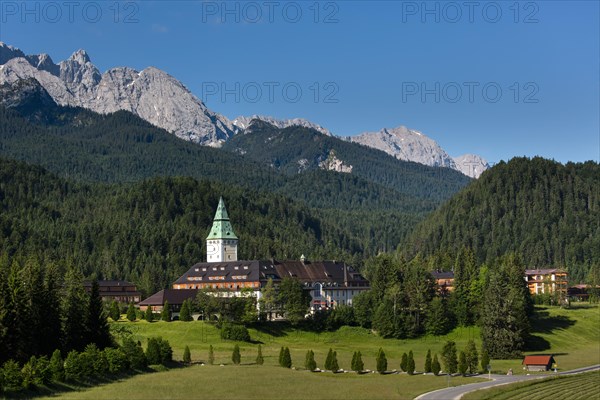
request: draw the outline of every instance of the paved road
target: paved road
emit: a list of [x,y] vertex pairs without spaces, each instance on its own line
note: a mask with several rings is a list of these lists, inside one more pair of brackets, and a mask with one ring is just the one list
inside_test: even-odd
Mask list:
[[[458,400],[466,393],[477,390],[491,387],[530,380],[547,378],[558,375],[568,375],[596,370],[600,369],[600,364],[597,365],[581,368],[569,371],[561,372],[557,374],[539,375],[515,375],[511,376],[503,375],[491,375],[491,380],[486,382],[481,382],[458,386],[434,391],[426,393],[417,397],[415,400]],[[489,375],[480,375],[477,377],[486,377]]]

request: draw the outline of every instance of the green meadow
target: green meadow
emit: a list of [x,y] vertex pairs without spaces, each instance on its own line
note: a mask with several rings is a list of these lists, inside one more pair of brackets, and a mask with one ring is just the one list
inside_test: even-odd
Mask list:
[[[431,390],[473,382],[479,378],[470,378],[424,375],[409,376],[404,374],[311,373],[303,369],[306,350],[314,350],[318,367],[322,367],[330,347],[337,352],[340,368],[349,370],[353,352],[360,349],[366,369],[375,369],[375,360],[378,349],[383,347],[388,361],[388,370],[399,370],[400,360],[403,352],[413,351],[417,370],[422,372],[427,349],[439,354],[446,340],[454,340],[459,350],[463,349],[469,339],[474,339],[480,348],[479,330],[475,327],[457,329],[445,336],[405,340],[383,339],[365,329],[356,327],[344,327],[334,332],[318,333],[296,330],[284,324],[275,324],[267,330],[250,329],[252,343],[239,343],[241,352],[241,366],[232,365],[231,356],[235,342],[221,340],[218,328],[200,321],[186,322],[152,322],[113,322],[117,327],[129,330],[135,339],[145,344],[148,337],[159,336],[168,339],[173,348],[175,360],[181,360],[186,345],[190,346],[193,367],[139,375],[116,382],[77,392],[62,393],[59,397],[70,398],[110,399],[117,398],[167,398],[176,399],[199,398],[232,398],[265,399],[296,398],[332,399],[391,398],[408,399]],[[535,350],[525,354],[554,354],[560,370],[565,370],[595,364],[600,361],[600,307],[583,305],[567,309],[552,307],[537,307],[533,328]],[[493,372],[504,373],[511,367],[516,375],[523,372],[520,359],[491,361]],[[290,347],[293,369],[278,367],[278,357],[281,346]],[[265,363],[261,366],[255,365],[258,344],[261,344]],[[214,347],[215,365],[200,365],[207,362],[210,344]]]
[[464,396],[462,400],[545,400],[549,398],[558,399],[583,400],[600,399],[600,371],[591,372],[569,376],[559,376],[555,378],[541,380],[541,381],[518,383],[490,389],[475,391]]

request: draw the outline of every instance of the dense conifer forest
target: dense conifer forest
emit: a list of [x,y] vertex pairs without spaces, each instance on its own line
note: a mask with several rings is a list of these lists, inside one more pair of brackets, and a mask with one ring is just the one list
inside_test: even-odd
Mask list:
[[600,165],[594,162],[561,164],[557,162],[540,158],[516,158],[506,163],[502,162],[492,168],[433,213],[415,229],[404,248],[410,253],[438,257],[436,263],[448,268],[448,262],[464,247],[472,249],[478,262],[489,263],[498,257],[510,252],[517,253],[528,268],[562,267],[568,270],[571,282],[584,282],[593,267],[597,269],[600,264]]

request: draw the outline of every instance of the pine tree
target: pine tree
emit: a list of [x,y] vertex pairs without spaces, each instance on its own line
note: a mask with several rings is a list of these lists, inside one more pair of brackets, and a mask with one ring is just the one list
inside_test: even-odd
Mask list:
[[387,360],[384,352],[382,348],[380,348],[377,355],[376,362],[376,367],[378,372],[380,373],[384,373],[387,369]]
[[416,367],[412,350],[410,350],[408,355],[407,366],[408,370],[407,371],[409,375],[413,375]]
[[314,353],[312,350],[308,350],[306,354],[305,363],[305,369],[312,371],[316,370],[317,366],[316,367],[316,362],[314,358]]
[[232,355],[232,361],[235,365],[239,365],[241,361],[241,357],[239,345],[237,343],[234,347]]
[[136,311],[134,306],[133,303],[130,303],[127,310],[126,316],[128,320],[132,322],[136,320]]
[[120,309],[119,305],[117,301],[112,301],[110,306],[109,315],[113,321],[118,321],[120,318],[121,312],[120,314]]
[[482,346],[481,353],[481,363],[482,371],[486,371],[488,367],[489,364],[490,366],[490,358],[488,353],[484,346]]
[[401,357],[401,360],[400,367],[403,372],[407,372],[408,370],[408,357],[407,353],[403,353]]
[[42,354],[50,356],[57,349],[61,348],[61,333],[62,329],[61,312],[61,296],[62,288],[60,282],[60,273],[57,266],[52,263],[48,263],[45,268],[44,295],[43,301],[45,309],[43,315],[41,324],[42,330],[41,334],[44,338],[41,350]]
[[456,345],[454,341],[447,341],[443,348],[442,353],[442,358],[444,365],[444,369],[446,373],[452,374],[457,372],[457,363],[458,365],[457,356],[457,352]]
[[104,311],[104,304],[99,289],[98,281],[95,278],[92,282],[91,292],[88,305],[87,322],[87,329],[89,337],[89,341],[96,344],[100,350],[110,346],[113,341],[109,329],[107,318]]
[[259,365],[263,365],[264,363],[264,359],[262,353],[262,348],[260,344],[259,343],[258,348],[256,360],[256,364]]
[[183,357],[183,362],[189,365],[190,363],[191,365],[191,353],[188,345],[186,345],[184,350]]
[[184,300],[184,301],[181,307],[179,317],[180,321],[186,321],[184,322],[192,321],[192,316],[190,307],[189,300]]
[[208,363],[209,365],[213,365],[215,360],[214,351],[214,350],[212,345],[209,346]]
[[424,372],[427,373],[431,373],[432,371],[432,364],[431,351],[428,349],[425,361]]
[[469,340],[467,344],[466,351],[465,350],[466,357],[466,361],[468,366],[468,370],[471,375],[477,372],[478,364],[479,362],[477,349],[474,340]]
[[291,368],[292,364],[291,355],[288,347],[285,347],[282,359],[282,366],[286,368]]
[[464,351],[460,351],[458,361],[458,370],[460,374],[465,375],[468,369],[468,366],[465,352]]
[[439,363],[437,354],[434,354],[434,355],[431,367],[432,371],[436,376],[440,374],[441,368],[440,363]]
[[171,320],[171,310],[167,300],[166,302],[165,300],[161,313],[161,320],[166,322],[170,322]]
[[151,306],[148,306],[146,309],[145,314],[145,318],[147,322],[153,322],[154,318],[154,315]]

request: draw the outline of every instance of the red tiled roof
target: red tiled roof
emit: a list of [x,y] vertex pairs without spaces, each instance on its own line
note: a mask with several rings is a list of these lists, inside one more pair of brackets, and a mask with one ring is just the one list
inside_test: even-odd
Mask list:
[[522,364],[529,365],[548,365],[554,362],[553,356],[551,355],[530,355],[525,357],[522,363]]

